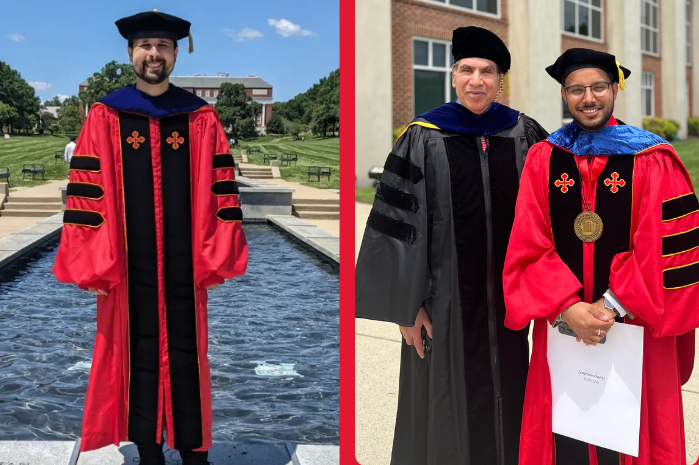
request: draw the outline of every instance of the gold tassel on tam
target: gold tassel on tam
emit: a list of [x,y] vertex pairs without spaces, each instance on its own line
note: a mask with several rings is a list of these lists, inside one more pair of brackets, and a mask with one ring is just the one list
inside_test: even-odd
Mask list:
[[618,61],[616,61],[616,63],[619,75],[619,90],[625,90],[625,81],[624,74],[620,67],[620,65]]
[[189,42],[189,52],[190,54],[193,53],[194,50],[193,45],[193,38],[191,32],[190,32],[188,36]]

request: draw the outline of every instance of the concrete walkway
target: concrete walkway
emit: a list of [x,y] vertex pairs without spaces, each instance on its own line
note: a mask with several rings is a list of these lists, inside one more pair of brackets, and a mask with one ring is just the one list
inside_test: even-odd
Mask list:
[[[363,465],[384,465],[390,462],[397,401],[401,339],[396,325],[383,322],[355,319],[355,435],[356,458]],[[697,351],[693,375],[688,383],[682,387],[684,410],[687,464],[694,464],[699,456],[699,351]],[[371,205],[363,203],[355,202],[355,262],[360,246]],[[696,343],[699,347],[699,332]]]
[[[131,443],[121,443],[119,447],[111,446],[89,452],[79,453],[78,441],[0,441],[0,464],[53,465],[132,465],[138,462],[138,454],[135,445]],[[339,465],[339,447],[332,445],[311,445],[286,442],[268,445],[261,444],[257,445],[225,442],[215,442],[209,452],[208,461],[216,465]],[[166,465],[181,465],[181,457],[177,451],[165,450]]]
[[[59,201],[61,200],[61,194],[59,188],[68,184],[67,180],[60,181],[53,181],[39,186],[31,187],[22,187],[10,189],[9,197],[11,201],[13,195],[16,196],[41,198],[54,197]],[[45,219],[40,217],[5,217],[0,215],[0,239],[28,227],[38,223]]]
[[[291,188],[295,190],[291,199],[308,199],[315,200],[320,199],[339,200],[339,191],[336,189],[319,189],[303,185],[300,183],[288,181],[278,178],[274,179],[255,179],[255,183],[264,183],[277,186]],[[313,224],[326,231],[339,237],[339,220],[317,220],[304,218],[303,221]]]

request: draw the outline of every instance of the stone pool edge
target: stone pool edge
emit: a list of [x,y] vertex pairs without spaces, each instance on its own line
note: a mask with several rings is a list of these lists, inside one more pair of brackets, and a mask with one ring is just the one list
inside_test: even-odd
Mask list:
[[339,252],[340,248],[339,237],[324,230],[315,225],[306,222],[295,216],[289,215],[267,215],[268,222],[290,235],[299,241],[309,246],[326,258],[333,262],[334,265],[339,266],[340,258]]
[[63,226],[63,213],[58,213],[0,239],[0,269],[6,268],[16,260],[58,236]]
[[[84,453],[75,453],[79,448],[80,439],[73,441],[0,441],[0,463],[17,464],[24,463],[34,465],[114,465],[131,464],[137,455],[136,447],[131,443],[126,442],[116,446],[108,446],[101,449]],[[282,442],[275,444],[252,444],[229,442],[215,442],[209,453],[209,460],[218,465],[237,463],[243,464],[264,463],[279,465],[339,465],[339,445],[323,445]],[[166,451],[166,465],[179,464],[178,453]]]

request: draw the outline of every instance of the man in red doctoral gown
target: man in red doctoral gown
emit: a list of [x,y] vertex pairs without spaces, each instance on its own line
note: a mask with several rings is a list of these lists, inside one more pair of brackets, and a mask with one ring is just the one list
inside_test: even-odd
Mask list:
[[201,99],[168,83],[177,55],[177,40],[189,36],[190,23],[154,10],[117,21],[119,31],[128,41],[128,51],[137,76],[136,85],[123,88],[94,103],[83,126],[71,164],[64,227],[53,273],[60,282],[74,283],[97,294],[97,334],[84,412],[81,451],[88,451],[129,439],[138,446],[142,464],[163,464],[162,435],[165,430],[169,447],[179,449],[185,464],[206,464],[211,440],[212,420],[209,367],[207,357],[207,290],[245,272],[248,256],[232,156],[216,112]]
[[[585,49],[570,49],[546,70],[562,85],[561,95],[575,120],[530,149],[523,173],[503,276],[507,310],[505,326],[518,330],[534,320],[533,347],[525,398],[520,447],[521,465],[632,465],[677,465],[686,463],[681,387],[690,377],[694,358],[694,329],[699,327],[699,312],[695,311],[699,295],[699,207],[689,175],[672,147],[661,138],[640,129],[625,125],[612,116],[614,101],[630,72],[617,64],[612,55]],[[636,458],[552,433],[552,405],[550,375],[547,360],[547,325],[565,322],[577,334],[579,343],[597,345],[613,324],[633,324],[644,328],[643,368],[639,452]],[[576,221],[583,211],[592,219],[587,228],[577,228]]]

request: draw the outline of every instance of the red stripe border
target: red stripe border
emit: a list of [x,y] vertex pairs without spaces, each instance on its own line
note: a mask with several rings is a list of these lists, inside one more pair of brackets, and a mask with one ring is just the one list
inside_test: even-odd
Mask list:
[[355,402],[354,341],[354,228],[355,217],[354,208],[354,160],[355,92],[354,87],[355,65],[354,51],[355,47],[355,12],[353,0],[340,0],[340,119],[342,123],[342,136],[340,140],[340,255],[345,258],[340,261],[340,465],[356,465],[355,452],[355,427],[354,406]]

